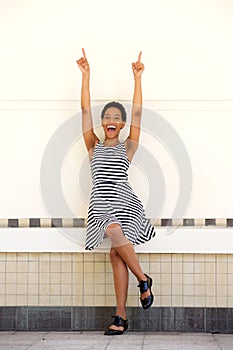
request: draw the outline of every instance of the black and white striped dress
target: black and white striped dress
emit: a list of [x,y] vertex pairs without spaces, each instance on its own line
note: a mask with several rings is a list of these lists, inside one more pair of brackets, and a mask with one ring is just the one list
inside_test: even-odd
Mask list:
[[134,192],[129,183],[127,173],[130,163],[127,157],[126,151],[124,143],[119,143],[115,146],[111,147],[107,147],[99,141],[94,149],[93,156],[90,162],[91,173],[93,182],[93,186],[90,198],[90,202],[88,212],[86,242],[85,249],[90,250],[100,245],[104,238],[107,226],[112,223],[118,223],[121,227],[124,234],[133,244],[139,244],[148,241],[155,236],[155,229],[146,218],[143,206],[141,202]]

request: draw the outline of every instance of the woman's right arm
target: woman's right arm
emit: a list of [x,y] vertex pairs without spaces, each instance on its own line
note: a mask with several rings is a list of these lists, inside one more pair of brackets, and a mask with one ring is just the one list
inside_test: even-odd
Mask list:
[[82,73],[82,80],[81,97],[82,119],[82,130],[85,143],[88,152],[91,152],[95,146],[98,141],[98,139],[93,130],[93,126],[91,109],[90,100],[90,68],[86,56],[84,49],[82,49],[83,55],[78,61],[77,59],[77,63]]

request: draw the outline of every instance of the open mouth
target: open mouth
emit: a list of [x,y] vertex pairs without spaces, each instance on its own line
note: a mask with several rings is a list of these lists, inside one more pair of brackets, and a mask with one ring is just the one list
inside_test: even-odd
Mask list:
[[110,126],[107,126],[107,131],[110,133],[114,133],[116,129],[116,126],[112,125],[108,125]]

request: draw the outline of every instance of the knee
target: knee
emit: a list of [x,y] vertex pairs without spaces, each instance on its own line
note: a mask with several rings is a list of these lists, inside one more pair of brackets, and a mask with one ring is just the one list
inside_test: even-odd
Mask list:
[[112,264],[114,264],[118,263],[121,258],[117,252],[114,248],[111,248],[110,253],[110,260]]
[[115,232],[113,233],[121,231],[121,226],[117,223],[111,223],[113,224],[109,224],[107,227],[107,233],[110,232]]
[[109,228],[118,228],[121,226],[117,223],[111,223],[113,224],[109,224],[108,227]]
[[112,223],[114,224],[111,224],[107,227],[106,232],[107,237],[109,238],[112,244],[112,248],[117,247],[128,244],[129,242],[129,241],[125,236],[120,225],[118,224]]

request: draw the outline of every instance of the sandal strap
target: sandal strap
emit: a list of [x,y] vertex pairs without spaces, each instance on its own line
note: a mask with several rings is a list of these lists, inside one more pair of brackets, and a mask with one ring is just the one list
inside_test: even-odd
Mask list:
[[140,292],[141,294],[145,292],[149,289],[148,282],[146,281],[140,281],[139,285],[137,286],[140,287]]
[[153,304],[154,298],[153,294],[152,294],[147,297],[143,299],[140,298],[140,299],[143,309],[147,309]]
[[119,326],[125,327],[127,322],[127,320],[125,320],[120,316],[116,315],[111,317],[115,318],[114,319],[113,325],[120,327]]
[[145,275],[147,278],[147,280],[145,281],[141,280],[139,283],[138,287],[140,287],[140,292],[141,294],[145,292],[149,289],[151,288],[152,284],[152,280],[149,276],[145,274]]

